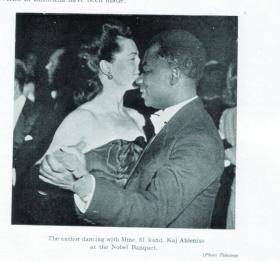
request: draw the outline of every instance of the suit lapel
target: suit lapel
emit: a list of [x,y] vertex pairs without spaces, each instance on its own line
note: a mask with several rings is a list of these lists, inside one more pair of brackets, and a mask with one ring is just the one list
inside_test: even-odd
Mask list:
[[156,171],[162,164],[167,159],[163,157],[168,153],[169,148],[173,145],[172,141],[175,140],[176,135],[181,129],[190,124],[196,119],[197,115],[203,108],[202,103],[199,98],[186,105],[177,112],[163,128],[154,139],[150,145],[147,145],[146,149],[144,150],[131,174],[130,178],[128,181],[127,185],[134,184],[134,186],[139,186],[144,187],[149,183]]
[[198,117],[198,116],[204,109],[203,105],[200,99],[198,98],[181,108],[170,120],[166,126],[167,130],[165,131],[171,134],[169,135],[174,135],[183,128],[188,125],[192,125],[193,121],[195,121]]
[[23,141],[23,135],[22,131],[24,128],[25,117],[21,111],[21,114],[19,116],[14,129],[13,140],[14,138],[14,149],[18,148],[22,143]]
[[14,133],[14,147],[16,148],[22,144],[26,135],[28,135],[31,131],[37,118],[39,113],[35,108],[34,104],[30,101],[27,99],[25,103],[21,113],[15,126]]

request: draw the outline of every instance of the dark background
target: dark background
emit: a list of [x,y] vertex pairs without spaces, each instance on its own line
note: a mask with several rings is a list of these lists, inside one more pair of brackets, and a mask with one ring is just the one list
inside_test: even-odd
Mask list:
[[[203,42],[207,52],[208,60],[215,60],[227,66],[232,61],[237,59],[237,48],[238,18],[235,16],[181,16],[159,15],[99,15],[77,14],[36,14],[18,13],[16,17],[16,58],[24,59],[28,52],[35,52],[38,57],[37,78],[42,82],[36,86],[37,98],[44,100],[49,89],[44,86],[46,79],[46,73],[45,66],[53,50],[60,47],[73,46],[78,46],[82,43],[90,43],[94,35],[100,33],[103,24],[109,21],[118,20],[131,27],[135,41],[139,49],[141,58],[151,38],[156,34],[165,30],[176,29],[183,29],[192,33]],[[125,106],[134,108],[144,114],[154,112],[150,108],[146,108],[140,96],[140,92],[136,90],[129,91],[124,98]]]
[[204,43],[208,56],[208,61],[213,59],[225,64],[228,64],[231,60],[236,59],[237,47],[237,17],[229,16],[193,16],[141,15],[118,15],[56,14],[28,14],[18,13],[16,17],[16,58],[23,58],[27,52],[33,51],[39,55],[39,66],[45,65],[49,55],[54,48],[70,45],[76,45],[85,42],[91,41],[92,37],[95,33],[100,31],[101,25],[109,19],[116,19],[123,22],[131,27],[140,52],[140,56],[142,55],[150,38],[154,35],[164,30],[173,29],[184,29],[194,34]]

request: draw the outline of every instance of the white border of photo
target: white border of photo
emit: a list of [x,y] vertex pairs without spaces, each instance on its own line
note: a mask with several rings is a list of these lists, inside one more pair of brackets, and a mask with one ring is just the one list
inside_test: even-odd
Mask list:
[[[1,168],[0,183],[0,232],[1,260],[102,260],[190,260],[194,261],[206,259],[215,260],[226,258],[226,254],[233,255],[230,259],[249,261],[250,260],[277,260],[277,247],[278,237],[276,233],[279,221],[279,204],[277,198],[279,176],[278,155],[280,126],[279,115],[280,111],[279,71],[279,24],[278,13],[280,9],[277,1],[235,1],[209,0],[185,1],[175,0],[169,1],[127,0],[120,4],[92,3],[85,1],[81,3],[57,2],[11,1],[1,0],[0,5],[0,52],[1,90],[0,115],[2,124],[0,130],[0,164]],[[40,13],[90,13],[121,14],[160,14],[183,15],[235,15],[239,16],[238,39],[238,120],[237,127],[236,230],[218,230],[127,228],[92,227],[38,226],[11,225],[12,151],[12,144],[13,80],[15,38],[15,12]],[[146,241],[150,239],[185,239],[204,240],[204,243],[163,243],[157,242],[153,244],[158,250],[110,250],[90,249],[91,242],[82,242],[82,237],[93,238],[120,238],[125,237],[138,239],[144,237]],[[58,237],[59,241],[51,240],[50,236]],[[207,253],[215,255],[212,259]],[[79,243],[73,238],[79,238]],[[68,241],[61,240],[68,237]],[[224,252],[225,256],[219,255]]]

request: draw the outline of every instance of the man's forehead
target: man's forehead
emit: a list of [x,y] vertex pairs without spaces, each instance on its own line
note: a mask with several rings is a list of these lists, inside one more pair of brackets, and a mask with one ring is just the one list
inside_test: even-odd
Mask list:
[[152,62],[158,60],[158,58],[157,54],[160,47],[158,46],[160,45],[155,44],[151,46],[145,51],[145,52],[143,60],[143,63]]

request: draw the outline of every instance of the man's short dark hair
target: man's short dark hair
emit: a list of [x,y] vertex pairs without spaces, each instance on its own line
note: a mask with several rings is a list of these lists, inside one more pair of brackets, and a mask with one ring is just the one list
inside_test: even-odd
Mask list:
[[183,30],[171,30],[169,31],[165,31],[153,37],[151,41],[149,46],[155,45],[159,45],[158,55],[166,59],[170,65],[177,67],[187,76],[197,81],[201,78],[206,60],[206,53],[202,43],[198,40],[195,36],[188,32]]

